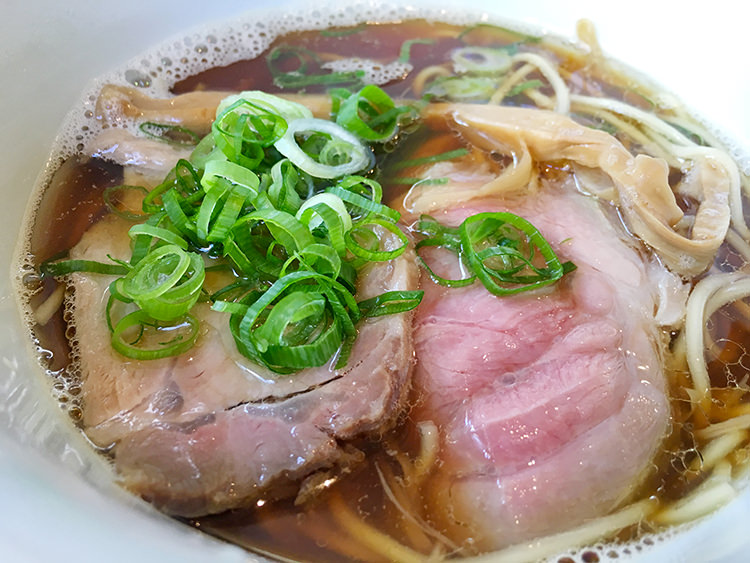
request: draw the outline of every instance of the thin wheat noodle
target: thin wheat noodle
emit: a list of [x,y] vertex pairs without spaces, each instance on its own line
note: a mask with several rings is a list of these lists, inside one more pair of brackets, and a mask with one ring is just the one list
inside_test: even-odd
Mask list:
[[[404,500],[396,491],[400,489],[406,491],[406,487],[393,487],[393,477],[390,473],[388,477],[377,463],[375,467],[386,496],[393,504],[400,513],[404,520],[416,527],[423,536],[428,536],[438,541],[439,545],[447,546],[451,551],[456,552],[460,550],[459,546],[430,526],[420,518],[416,516],[417,512],[415,509],[414,502],[410,502],[411,506],[409,511],[404,505]],[[409,485],[409,489],[417,490]]]
[[637,524],[649,516],[653,510],[656,503],[649,498],[630,505],[619,511],[568,531],[530,541],[523,544],[518,544],[491,554],[465,560],[468,563],[519,563],[539,560],[551,555],[557,554],[576,546],[586,545],[596,541],[603,537],[608,537],[627,527]]
[[728,433],[740,430],[746,430],[750,429],[750,414],[744,414],[722,422],[712,424],[702,429],[695,431],[696,438],[704,440],[709,440],[717,438]]
[[530,63],[537,67],[553,88],[556,97],[555,112],[563,114],[568,114],[570,110],[570,93],[568,88],[555,68],[544,58],[538,55],[531,53],[519,53],[512,57],[513,62],[520,61]]
[[542,93],[537,89],[531,89],[524,92],[526,96],[532,100],[540,109],[544,109],[553,110],[554,104],[551,98]]
[[630,118],[647,126],[652,130],[659,133],[666,140],[675,145],[684,146],[691,146],[696,145],[691,140],[679,131],[655,115],[636,107],[621,101],[608,98],[600,98],[575,94],[570,96],[572,106],[583,109],[592,107],[607,110]]
[[733,229],[729,229],[726,236],[726,242],[735,250],[739,253],[746,263],[750,263],[750,244],[738,233]]
[[739,430],[737,431],[728,433],[713,440],[700,449],[700,456],[693,460],[688,468],[692,471],[698,471],[705,472],[711,469],[718,463],[748,439],[748,431]]
[[424,92],[425,86],[428,81],[436,77],[445,76],[451,76],[451,72],[443,66],[435,65],[434,66],[426,67],[417,74],[412,83],[412,89],[419,98]]
[[621,132],[628,136],[633,141],[644,147],[644,149],[652,155],[665,159],[671,165],[677,162],[674,156],[632,124],[625,121],[609,110],[597,108],[591,108],[586,113],[591,116],[598,118],[614,126]]
[[505,78],[500,86],[490,98],[487,104],[500,104],[514,86],[519,83],[535,68],[534,65],[526,64],[521,67]]
[[[741,317],[750,323],[750,305],[741,300],[737,300],[733,305],[734,308]],[[745,380],[750,375],[750,374],[745,374]]]
[[418,457],[414,462],[413,478],[417,481],[408,483],[412,486],[418,484],[434,466],[437,456],[439,444],[439,438],[437,426],[431,421],[422,421],[417,425],[421,440],[420,443],[420,452]]
[[408,488],[398,483],[396,478],[386,465],[385,470],[376,462],[375,469],[386,497],[396,509],[399,520],[397,525],[394,521],[394,527],[398,528],[407,541],[408,545],[422,552],[431,550],[432,543],[423,523],[419,521],[415,515],[416,511],[413,495],[418,493],[418,488]]
[[338,494],[333,494],[329,502],[331,513],[342,529],[348,532],[368,548],[378,553],[388,560],[401,563],[421,563],[426,559],[424,555],[402,544],[386,534],[367,524],[355,515],[346,505]]
[[727,273],[705,278],[696,285],[691,293],[687,303],[685,324],[686,356],[694,388],[698,393],[698,400],[703,405],[707,405],[710,398],[710,380],[705,360],[704,331],[705,323],[712,313],[722,305],[750,294],[750,278],[747,274],[739,273]]
[[690,160],[712,160],[719,166],[723,168],[729,178],[729,189],[730,211],[733,225],[745,239],[750,239],[750,230],[745,222],[742,209],[742,184],[737,166],[728,154],[714,147],[705,147],[697,145],[674,127],[657,116],[623,102],[616,100],[577,95],[571,95],[572,108],[596,108],[605,109],[628,117],[637,121],[658,134],[653,137],[654,141],[679,158]]
[[65,300],[66,284],[59,284],[55,289],[34,311],[34,320],[41,326],[46,325],[60,308]]
[[651,517],[652,521],[667,525],[675,525],[691,521],[706,515],[736,498],[737,492],[731,484],[731,465],[725,461],[718,464],[707,480],[702,483],[692,492],[663,510],[658,512]]

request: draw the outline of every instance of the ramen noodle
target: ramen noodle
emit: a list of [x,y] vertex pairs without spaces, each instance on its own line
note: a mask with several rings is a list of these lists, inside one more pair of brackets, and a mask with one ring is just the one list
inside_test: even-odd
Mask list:
[[542,559],[591,561],[630,554],[732,500],[747,466],[748,421],[746,360],[750,235],[743,210],[748,179],[712,129],[693,117],[676,99],[603,57],[590,22],[579,23],[579,45],[524,30],[465,20],[403,19],[396,11],[373,19],[331,12],[304,22],[288,18],[190,36],[98,81],[69,119],[28,211],[17,263],[20,301],[55,395],[70,418],[111,463],[122,486],[188,524],[269,557],[298,560]]

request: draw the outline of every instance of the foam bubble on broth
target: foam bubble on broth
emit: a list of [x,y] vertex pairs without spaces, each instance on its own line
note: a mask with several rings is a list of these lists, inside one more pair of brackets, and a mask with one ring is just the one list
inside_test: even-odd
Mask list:
[[[257,11],[235,18],[223,25],[193,29],[184,35],[168,40],[122,66],[92,81],[85,90],[79,103],[66,117],[55,141],[48,163],[37,180],[24,223],[26,230],[30,229],[36,209],[44,192],[60,162],[84,149],[104,129],[96,117],[95,106],[98,92],[105,83],[133,87],[152,97],[168,97],[173,83],[211,68],[257,57],[279,36],[296,31],[352,26],[365,22],[423,18],[461,25],[479,22],[497,24],[523,33],[538,34],[542,31],[482,14],[450,13],[440,9],[417,9],[389,5],[353,4],[338,10],[311,9],[305,13],[268,13],[260,18]],[[590,563],[594,561],[625,561],[635,558],[660,544],[665,544],[691,525],[668,529],[658,534],[648,534],[627,543],[600,543],[580,549],[564,552],[547,560],[562,563]],[[64,316],[70,327],[71,355],[70,373],[55,380],[54,394],[60,403],[66,403],[69,409],[81,409],[74,376],[79,357],[70,299],[65,300]],[[388,66],[361,59],[352,59],[339,64],[334,70],[364,69],[371,81],[387,81],[399,77],[407,66]],[[22,302],[28,303],[35,292],[33,284],[23,283],[35,270],[27,236],[16,262],[16,288]],[[750,156],[723,133],[705,120],[696,115],[699,122],[725,146],[745,174],[750,173]],[[27,327],[34,324],[33,312],[27,308],[24,312]],[[113,125],[127,129],[133,126],[126,118]]]
[[390,81],[400,79],[413,69],[412,65],[398,61],[387,64],[382,64],[376,61],[358,58],[350,58],[323,64],[321,67],[327,69],[337,72],[355,71],[360,70],[364,72],[364,81],[370,83],[379,84],[383,84]]

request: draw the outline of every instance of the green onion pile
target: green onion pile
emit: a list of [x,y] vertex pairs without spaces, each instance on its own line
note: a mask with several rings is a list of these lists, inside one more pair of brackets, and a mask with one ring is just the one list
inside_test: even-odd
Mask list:
[[[257,91],[231,96],[221,102],[210,134],[199,141],[189,160],[180,160],[164,181],[143,197],[143,220],[128,231],[133,243],[130,261],[110,264],[71,260],[45,264],[42,271],[49,276],[84,271],[121,276],[111,283],[106,315],[115,350],[129,358],[144,360],[174,356],[190,349],[199,335],[199,322],[190,311],[197,302],[210,302],[213,309],[229,314],[229,326],[240,353],[278,373],[289,373],[309,367],[324,365],[337,355],[336,367],[345,365],[360,319],[411,310],[421,301],[422,291],[390,291],[361,303],[355,300],[357,274],[366,263],[395,259],[407,249],[408,239],[397,225],[399,213],[383,204],[380,183],[356,173],[367,173],[375,163],[372,150],[366,143],[389,141],[397,132],[399,116],[406,112],[377,86],[366,86],[356,93],[337,89],[332,120],[316,119],[306,106]],[[219,268],[233,272],[232,283],[210,294],[205,288],[206,271]],[[163,128],[150,123],[143,131],[163,133]]]
[[[561,263],[548,242],[534,226],[524,218],[508,212],[483,212],[468,217],[456,228],[444,226],[428,215],[424,215],[417,224],[415,229],[422,237],[415,247],[419,261],[435,283],[447,287],[461,287],[471,285],[478,279],[490,293],[499,296],[510,295],[543,287],[556,282],[577,267],[570,261]],[[439,247],[451,251],[459,258],[462,271],[468,271],[470,275],[457,279],[451,279],[438,275],[423,256],[421,250],[425,247]]]
[[[122,212],[112,205],[112,189],[103,195],[111,210],[136,223],[130,230],[132,253],[130,260],[107,264],[83,260],[66,260],[42,264],[42,274],[56,276],[83,271],[119,276],[110,284],[106,316],[113,348],[127,358],[151,360],[182,354],[193,346],[199,335],[199,322],[192,311],[197,302],[208,302],[214,310],[227,313],[229,326],[238,350],[247,358],[283,375],[334,361],[336,369],[345,365],[356,335],[356,324],[363,319],[413,310],[422,299],[423,291],[391,291],[358,303],[355,297],[358,273],[366,263],[392,260],[403,253],[410,241],[398,225],[400,213],[382,203],[382,186],[369,176],[375,162],[370,144],[388,142],[398,133],[400,120],[416,111],[411,106],[399,106],[379,87],[368,84],[355,93],[339,87],[331,90],[332,120],[317,119],[301,104],[255,90],[231,96],[221,102],[210,134],[199,140],[183,129],[152,123],[142,125],[143,134],[177,144],[194,143],[190,160],[180,160],[162,183],[150,191],[134,186],[118,186],[113,189],[143,191],[142,213]],[[545,239],[529,222],[510,213],[483,213],[467,218],[459,228],[446,227],[425,216],[415,228],[417,257],[435,282],[450,287],[466,286],[478,279],[494,295],[508,295],[551,284],[576,267],[560,262]],[[455,252],[471,276],[453,280],[440,277],[425,263],[420,250],[427,246],[440,246]],[[228,273],[232,281],[214,292],[206,289],[206,273],[214,270]],[[406,162],[414,165],[463,156],[466,148],[436,156]]]

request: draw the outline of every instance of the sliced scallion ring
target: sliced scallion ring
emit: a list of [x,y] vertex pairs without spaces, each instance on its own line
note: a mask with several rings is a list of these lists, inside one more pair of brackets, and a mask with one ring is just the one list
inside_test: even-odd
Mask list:
[[154,319],[165,321],[170,321],[186,314],[198,299],[205,275],[205,269],[202,257],[197,254],[187,252],[176,245],[167,244],[152,251],[144,258],[124,277],[120,279],[116,285],[117,290],[121,295],[134,302]]
[[298,169],[287,159],[281,159],[271,167],[271,182],[267,189],[267,195],[271,204],[278,209],[292,213],[296,213],[302,204],[301,190],[305,196],[309,197],[315,187],[310,175]]
[[[228,313],[230,329],[240,353],[280,374],[336,361],[337,368],[345,364],[357,334],[356,323],[363,317],[403,312],[417,306],[421,292],[395,292],[364,301],[361,309],[355,298],[358,268],[370,261],[396,258],[406,248],[407,238],[396,224],[400,214],[383,204],[380,183],[352,173],[369,171],[374,161],[373,151],[361,140],[390,139],[408,108],[397,106],[383,90],[371,85],[358,92],[336,91],[335,111],[343,124],[314,118],[307,107],[263,92],[244,92],[221,101],[211,132],[201,140],[177,128],[152,124],[146,133],[190,136],[189,142],[199,141],[188,160],[180,159],[161,184],[143,195],[142,213],[128,218],[143,221],[129,229],[133,250],[129,261],[111,259],[113,264],[77,260],[46,263],[40,268],[45,275],[87,272],[118,276],[111,283],[104,313],[114,349],[131,359],[152,360],[180,354],[191,348],[198,335],[198,320],[190,313],[199,300],[212,301],[214,309]],[[361,72],[301,76],[297,70],[276,77],[304,83],[359,80]],[[206,264],[236,278],[215,292],[205,287]],[[289,51],[289,56],[302,56],[299,64],[305,64],[304,53]]]
[[360,302],[358,304],[363,317],[369,318],[399,313],[409,311],[417,307],[421,301],[424,295],[424,291],[390,291]]
[[507,72],[512,66],[512,60],[510,55],[506,49],[476,46],[468,46],[456,49],[451,54],[451,58],[453,62],[454,71],[459,74],[472,73],[477,73],[500,74]]
[[[434,282],[445,287],[464,287],[472,284],[476,279],[476,275],[472,275],[462,278],[454,279],[442,277],[436,273],[422,255],[420,250],[425,247],[440,247],[448,250],[452,250],[450,243],[445,237],[432,237],[418,242],[415,246],[415,253],[420,263]],[[461,255],[459,251],[453,250],[457,254],[457,259],[461,261]]]
[[238,113],[259,113],[263,111],[279,115],[287,122],[298,119],[311,118],[313,113],[305,106],[299,103],[257,90],[251,90],[228,96],[219,103],[216,112],[217,119],[228,111],[234,111]]
[[398,123],[398,113],[391,114],[389,119],[376,125],[377,118],[396,108],[392,98],[376,85],[367,85],[358,92],[345,99],[341,105],[336,118],[336,122],[365,140],[382,142],[389,139],[395,134]]
[[249,195],[256,196],[258,191],[259,181],[258,176],[250,170],[233,162],[218,160],[211,160],[206,165],[200,183],[206,193],[223,179],[234,185],[245,189]]
[[[313,196],[304,202],[295,216],[312,231],[323,223],[325,223],[330,235],[336,237],[337,241],[331,240],[332,246],[337,247],[339,238],[343,246],[343,235],[352,228],[352,220],[346,207],[341,198],[334,194],[328,193],[320,193]],[[326,208],[330,210],[335,217],[333,219],[330,214],[326,214]]]
[[[375,218],[370,218],[365,221],[359,222],[345,236],[347,248],[353,254],[360,258],[371,261],[386,261],[400,256],[406,249],[408,245],[408,239],[395,223]],[[387,233],[391,234],[395,240],[399,241],[400,245],[393,248],[388,248],[394,245],[390,242],[386,242],[386,249],[380,249],[382,239],[391,238]],[[362,245],[358,239],[363,235],[368,240],[376,244]],[[385,233],[379,234],[377,229],[382,229]]]
[[[354,134],[333,122],[315,118],[293,120],[283,137],[275,143],[276,149],[302,170],[317,178],[331,179],[340,177],[367,169],[372,165],[373,158],[372,153]],[[314,159],[302,149],[295,136],[304,133],[321,133],[330,136],[332,140],[342,141],[349,147],[348,161],[337,165],[324,164]]]
[[[188,350],[194,345],[199,333],[199,323],[193,316],[187,315],[178,322],[170,325],[155,323],[151,317],[143,311],[137,310],[126,315],[115,324],[111,337],[111,346],[119,353],[128,358],[136,360],[154,360],[178,355]],[[135,339],[131,336],[134,329],[136,333]],[[155,332],[150,338],[149,332]]]
[[[473,272],[488,290],[495,295],[509,295],[546,286],[560,279],[573,265],[563,266],[551,246],[541,234],[530,222],[514,214],[505,212],[480,213],[465,219],[459,228],[462,249]],[[534,255],[537,250],[546,264],[542,267],[534,265]]]

